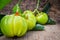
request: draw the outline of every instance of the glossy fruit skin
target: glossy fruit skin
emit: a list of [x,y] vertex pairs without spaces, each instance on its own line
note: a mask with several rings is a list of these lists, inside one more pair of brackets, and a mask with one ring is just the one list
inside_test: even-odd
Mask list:
[[3,17],[1,21],[1,29],[4,35],[8,37],[12,37],[16,36],[20,37],[24,35],[27,31],[27,25],[25,19],[20,16],[11,15],[7,15]]
[[28,30],[32,30],[35,26],[36,24],[36,20],[35,16],[34,16],[32,11],[28,10],[25,10],[27,11],[23,11],[25,12],[23,13],[25,18],[28,25]]
[[46,24],[48,20],[48,15],[46,13],[42,12],[36,15],[36,17],[37,23],[44,24]]

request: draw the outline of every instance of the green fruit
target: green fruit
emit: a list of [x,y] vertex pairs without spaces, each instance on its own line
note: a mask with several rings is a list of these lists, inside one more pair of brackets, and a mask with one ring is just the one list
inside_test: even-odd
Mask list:
[[36,24],[36,20],[35,16],[34,16],[32,11],[26,10],[26,12],[25,10],[23,14],[25,18],[28,25],[28,30],[32,30],[35,26]]
[[44,26],[39,24],[35,24],[37,25],[31,30],[34,31],[43,31],[44,30]]
[[42,12],[40,14],[39,12],[36,16],[37,23],[44,24],[46,24],[48,20],[48,15],[46,13]]
[[24,35],[27,31],[27,24],[25,19],[20,16],[19,17],[16,13],[16,16],[15,14],[13,15],[7,15],[2,18],[1,23],[1,29],[4,35],[8,37],[12,37],[17,36],[19,37]]

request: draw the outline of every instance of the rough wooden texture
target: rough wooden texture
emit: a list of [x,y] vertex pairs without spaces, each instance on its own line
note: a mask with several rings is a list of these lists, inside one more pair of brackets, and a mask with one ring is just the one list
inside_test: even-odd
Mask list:
[[57,21],[58,22],[60,22],[60,0],[49,0],[51,5],[52,5],[49,13],[50,17],[51,17]]
[[[32,10],[32,11],[36,8],[37,0],[23,0],[21,3],[20,7],[23,11],[28,10]],[[13,6],[17,4],[15,3],[18,3],[18,0],[12,0],[12,2],[10,4],[6,5],[4,9],[2,10],[0,10],[0,13],[5,14],[11,14]],[[41,11],[46,2],[46,0],[42,0],[40,4],[39,9]]]
[[49,13],[48,13],[50,17],[51,18],[55,20],[55,21],[60,23],[60,10],[59,10],[53,6],[50,8],[50,9]]
[[26,34],[26,35],[20,38],[8,38],[4,36],[2,36],[1,35],[0,40],[60,40],[60,24],[55,24],[57,25],[45,25],[45,31],[30,31],[27,33]]

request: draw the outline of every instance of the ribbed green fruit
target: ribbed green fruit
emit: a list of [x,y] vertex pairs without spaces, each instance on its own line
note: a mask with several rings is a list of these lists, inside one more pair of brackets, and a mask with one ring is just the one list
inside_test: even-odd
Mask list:
[[48,15],[46,13],[42,12],[40,14],[39,12],[36,16],[37,23],[44,24],[46,24],[48,20]]
[[28,30],[32,30],[35,26],[36,24],[36,20],[35,16],[34,16],[32,11],[28,10],[26,10],[26,12],[25,10],[23,14],[25,18],[28,25]]
[[25,19],[20,16],[11,15],[7,15],[3,17],[1,21],[1,29],[4,35],[8,37],[12,37],[16,36],[20,37],[24,35],[27,31],[27,24]]

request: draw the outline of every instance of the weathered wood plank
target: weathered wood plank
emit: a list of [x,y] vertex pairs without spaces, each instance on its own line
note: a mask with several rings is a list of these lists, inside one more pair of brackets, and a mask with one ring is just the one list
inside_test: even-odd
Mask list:
[[0,40],[60,40],[60,25],[58,24],[54,25],[45,25],[45,31],[30,31],[24,36],[20,38],[7,38],[4,36],[0,37]]

